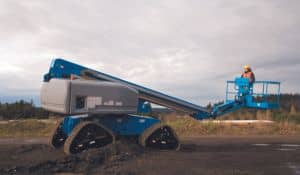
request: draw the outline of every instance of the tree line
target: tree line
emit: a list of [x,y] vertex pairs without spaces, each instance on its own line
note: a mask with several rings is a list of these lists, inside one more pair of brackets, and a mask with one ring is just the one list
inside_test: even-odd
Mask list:
[[[5,120],[18,119],[35,118],[42,119],[46,119],[53,115],[57,115],[44,110],[41,107],[35,106],[32,100],[29,102],[23,100],[19,100],[14,103],[1,103],[0,101],[0,119]],[[281,108],[278,110],[274,111],[275,113],[284,114],[289,114],[298,115],[300,111],[300,94],[282,94],[280,97],[280,102]],[[206,107],[210,108],[213,106],[210,104]],[[251,111],[255,112],[256,111],[250,110],[251,113]],[[299,120],[300,122],[300,118],[299,116]]]
[[42,119],[49,118],[49,115],[50,113],[44,110],[40,107],[36,107],[33,102],[32,100],[29,102],[22,100],[20,100],[13,103],[1,103],[0,101],[0,119],[5,120],[20,119],[33,118],[37,118]]

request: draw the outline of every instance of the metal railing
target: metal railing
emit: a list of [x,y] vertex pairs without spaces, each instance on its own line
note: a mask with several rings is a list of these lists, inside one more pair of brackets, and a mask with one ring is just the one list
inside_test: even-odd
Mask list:
[[240,99],[241,94],[244,93],[243,95],[250,95],[252,96],[254,101],[257,101],[270,103],[274,103],[279,105],[280,97],[280,82],[270,81],[256,81],[252,84],[246,81],[239,81],[243,78],[236,78],[236,80],[234,81],[227,81],[226,92],[226,102],[234,101],[238,99]]

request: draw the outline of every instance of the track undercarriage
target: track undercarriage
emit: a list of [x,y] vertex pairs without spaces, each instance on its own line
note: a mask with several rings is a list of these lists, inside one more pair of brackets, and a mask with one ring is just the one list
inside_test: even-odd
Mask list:
[[[123,136],[114,131],[98,121],[90,119],[86,119],[76,124],[76,125],[69,134],[64,131],[64,121],[59,121],[53,130],[52,134],[50,137],[50,145],[56,149],[63,148],[64,152],[69,155],[74,154],[80,153],[90,149],[99,148],[115,143],[116,139]],[[180,143],[176,134],[170,126],[158,122],[153,124],[145,129],[138,135],[126,135],[126,137],[134,137],[138,138],[138,144],[146,148],[162,150],[178,150],[180,147]]]

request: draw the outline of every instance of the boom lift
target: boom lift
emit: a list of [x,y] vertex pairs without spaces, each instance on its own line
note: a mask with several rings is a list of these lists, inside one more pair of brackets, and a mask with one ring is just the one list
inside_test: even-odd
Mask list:
[[[66,115],[62,121],[58,123],[54,130],[50,139],[50,144],[55,148],[63,147],[66,154],[76,154],[91,148],[98,148],[115,142],[116,137],[136,137],[141,146],[159,149],[176,150],[180,149],[180,142],[174,130],[169,126],[160,122],[160,120],[145,115],[151,111],[151,103],[187,113],[192,117],[199,120],[213,118],[235,111],[243,107],[261,109],[273,109],[279,107],[280,82],[268,81],[256,81],[253,86],[247,78],[237,78],[233,81],[227,81],[226,96],[226,100],[223,104],[216,105],[210,110],[206,108],[162,93],[92,69],[61,59],[55,59],[51,64],[49,72],[44,77],[44,81],[41,90],[41,100],[43,108],[50,111]],[[263,89],[258,93],[253,91],[257,85]],[[271,85],[276,91],[272,93],[269,92]]]

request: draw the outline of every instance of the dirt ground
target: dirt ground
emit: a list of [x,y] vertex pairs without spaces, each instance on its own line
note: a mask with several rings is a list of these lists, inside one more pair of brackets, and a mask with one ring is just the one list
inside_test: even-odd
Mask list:
[[266,174],[275,175],[281,175],[300,174],[300,137],[221,137],[212,137],[196,137],[182,138],[182,145],[180,151],[158,151],[143,149],[138,145],[125,140],[119,141],[115,146],[108,146],[102,149],[88,151],[78,155],[72,156],[66,156],[62,150],[55,150],[46,145],[46,138],[26,139],[0,139],[0,174],[97,174],[120,175],[154,175],[158,174],[169,175],[188,175],[192,174],[217,175],[225,174],[236,175],[262,175]]

